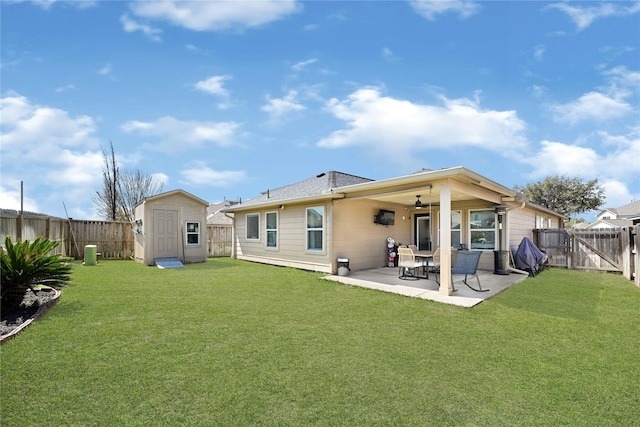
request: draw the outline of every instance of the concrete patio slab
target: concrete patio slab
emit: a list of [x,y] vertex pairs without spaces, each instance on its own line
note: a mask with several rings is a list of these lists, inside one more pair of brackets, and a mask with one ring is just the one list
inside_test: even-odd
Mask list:
[[[376,269],[352,272],[347,276],[327,275],[324,279],[361,287],[449,304],[465,307],[472,307],[525,279],[527,275],[513,272],[507,275],[497,275],[490,271],[484,271],[478,270],[478,275],[483,289],[489,289],[485,292],[477,292],[466,286],[463,282],[464,276],[454,275],[454,285],[456,292],[449,296],[439,295],[439,286],[436,282],[434,273],[429,273],[429,279],[403,280],[398,277],[398,268],[385,267]],[[477,282],[474,276],[468,281],[471,286],[477,287]]]

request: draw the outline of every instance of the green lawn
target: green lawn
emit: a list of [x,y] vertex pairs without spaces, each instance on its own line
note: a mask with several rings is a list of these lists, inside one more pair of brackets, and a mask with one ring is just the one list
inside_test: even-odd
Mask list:
[[64,289],[61,300],[47,314],[1,348],[1,426],[250,426],[318,425],[345,426],[511,426],[518,425],[615,426],[640,425],[640,290],[622,277],[552,269],[527,280],[472,309],[458,307],[324,281],[319,274],[222,258],[173,270],[161,270],[128,261],[104,261],[93,267],[75,264],[71,285]]

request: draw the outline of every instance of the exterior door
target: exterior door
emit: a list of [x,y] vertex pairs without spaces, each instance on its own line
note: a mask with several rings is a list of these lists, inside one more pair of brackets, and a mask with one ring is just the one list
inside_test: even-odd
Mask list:
[[157,209],[153,211],[154,217],[154,258],[171,258],[178,257],[178,237],[177,210],[163,210]]
[[419,250],[432,250],[431,239],[431,226],[430,217],[428,213],[423,215],[415,215],[415,243]]

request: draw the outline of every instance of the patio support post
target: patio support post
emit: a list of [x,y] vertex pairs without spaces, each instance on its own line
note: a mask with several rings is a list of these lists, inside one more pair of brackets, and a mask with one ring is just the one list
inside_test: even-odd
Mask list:
[[451,190],[449,182],[445,182],[440,188],[440,234],[439,238],[440,244],[440,281],[439,294],[447,296],[452,294],[451,283],[451,195]]

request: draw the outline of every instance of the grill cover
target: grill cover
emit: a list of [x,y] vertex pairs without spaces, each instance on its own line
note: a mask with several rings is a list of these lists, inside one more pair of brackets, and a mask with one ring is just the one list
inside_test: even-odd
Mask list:
[[528,270],[536,269],[548,260],[548,256],[544,253],[540,251],[530,238],[524,237],[517,250],[515,256],[515,265],[517,269]]

